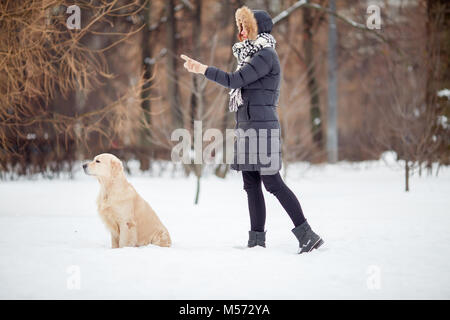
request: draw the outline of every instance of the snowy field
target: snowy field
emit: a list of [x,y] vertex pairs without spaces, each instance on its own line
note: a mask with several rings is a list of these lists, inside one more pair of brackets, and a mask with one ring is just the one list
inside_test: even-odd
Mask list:
[[67,179],[0,182],[0,299],[111,299],[416,299],[450,299],[450,171],[442,167],[439,176],[412,176],[410,193],[404,193],[403,171],[393,169],[382,161],[354,164],[344,163],[310,167],[304,163],[290,167],[286,182],[299,198],[307,218],[314,230],[324,238],[326,244],[311,254],[297,255],[297,242],[292,233],[291,221],[275,198],[265,191],[267,210],[267,248],[244,249],[247,239],[249,224],[246,199],[240,176],[234,172],[225,180],[209,175],[202,180],[200,204],[194,207],[195,179],[166,175],[162,176],[134,175],[128,179],[155,210],[172,235],[173,248],[150,247],[111,249],[109,236],[96,211],[95,201],[99,188],[97,180],[78,171],[73,181]]

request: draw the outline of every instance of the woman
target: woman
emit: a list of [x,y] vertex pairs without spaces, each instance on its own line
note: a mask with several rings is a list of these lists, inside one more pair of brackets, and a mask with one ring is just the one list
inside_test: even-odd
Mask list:
[[271,18],[267,12],[262,10],[251,10],[244,5],[236,11],[235,19],[239,30],[238,37],[239,41],[232,46],[233,53],[238,61],[237,70],[233,73],[227,73],[213,66],[207,66],[184,55],[180,56],[186,61],[184,67],[190,72],[203,74],[210,80],[231,89],[229,108],[231,112],[236,112],[236,136],[234,161],[231,168],[242,172],[244,188],[247,193],[251,227],[249,234],[248,247],[260,246],[265,247],[265,227],[266,209],[261,184],[263,183],[267,191],[275,195],[294,223],[292,231],[299,241],[299,253],[309,252],[319,247],[324,243],[321,237],[314,233],[305,218],[298,200],[291,190],[284,183],[279,173],[281,166],[281,143],[280,126],[276,108],[279,99],[281,70],[279,59],[275,50],[276,40],[271,34],[273,24]]

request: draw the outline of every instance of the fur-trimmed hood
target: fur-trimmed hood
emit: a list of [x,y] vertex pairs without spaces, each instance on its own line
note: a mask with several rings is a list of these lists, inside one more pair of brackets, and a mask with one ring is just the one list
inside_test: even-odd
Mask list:
[[235,17],[237,26],[240,34],[244,25],[248,34],[248,38],[255,41],[257,34],[265,32],[266,33],[271,33],[273,25],[272,19],[266,11],[262,10],[250,10],[247,6],[243,6],[236,10]]

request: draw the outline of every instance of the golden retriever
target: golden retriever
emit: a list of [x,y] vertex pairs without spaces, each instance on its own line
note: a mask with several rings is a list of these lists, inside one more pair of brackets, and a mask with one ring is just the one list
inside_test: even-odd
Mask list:
[[91,162],[82,165],[85,173],[96,177],[100,184],[100,192],[97,199],[97,206],[100,216],[108,229],[111,233],[111,240],[112,248],[132,247],[143,246],[150,244],[166,247],[171,246],[171,239],[167,230],[151,207],[137,192],[132,185],[128,182],[124,173],[122,163],[115,155],[104,153],[96,156]]

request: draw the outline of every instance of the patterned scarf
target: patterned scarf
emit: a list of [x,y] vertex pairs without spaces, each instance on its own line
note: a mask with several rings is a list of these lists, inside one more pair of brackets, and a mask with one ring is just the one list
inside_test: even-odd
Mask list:
[[[243,41],[235,43],[232,48],[233,55],[237,58],[238,65],[237,66],[236,71],[238,70],[248,62],[249,62],[253,55],[260,50],[265,47],[271,47],[275,48],[276,42],[275,38],[271,34],[267,33],[259,33],[256,39],[254,40],[247,39]],[[243,104],[243,100],[241,92],[241,88],[231,89],[229,93],[230,97],[229,108],[230,112],[236,112],[241,105]]]

